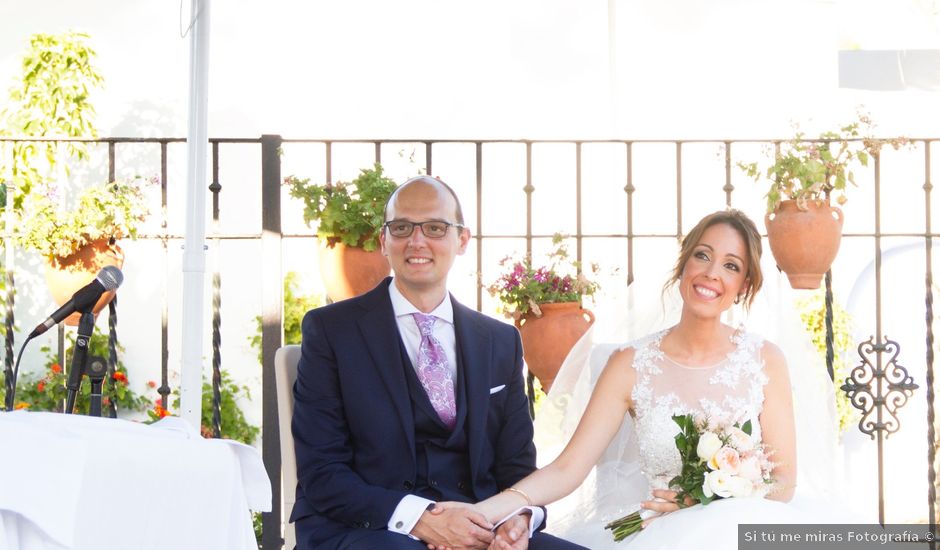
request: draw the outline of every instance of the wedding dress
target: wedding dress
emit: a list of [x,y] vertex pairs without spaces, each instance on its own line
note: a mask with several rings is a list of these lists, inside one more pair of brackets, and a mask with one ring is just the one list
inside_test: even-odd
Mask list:
[[[626,414],[621,429],[578,492],[549,507],[548,532],[596,550],[704,547],[717,550],[738,548],[738,524],[852,522],[846,515],[819,512],[830,509],[839,485],[832,385],[817,354],[803,333],[793,307],[780,298],[790,290],[769,280],[770,290],[753,310],[749,320],[761,319],[787,357],[793,389],[797,431],[798,473],[797,495],[790,504],[757,497],[716,500],[706,506],[697,505],[658,517],[645,529],[618,544],[604,527],[609,522],[637,510],[640,501],[649,499],[652,488],[665,488],[681,467],[674,440],[678,427],[672,419],[673,414],[700,413],[724,421],[751,421],[755,435],[761,434],[759,421],[767,379],[760,356],[764,337],[740,328],[733,335],[734,349],[722,362],[706,367],[686,367],[664,355],[659,344],[669,329],[662,329],[624,344],[595,344],[594,328],[571,351],[536,417],[536,440],[541,466],[553,459],[571,436],[607,358],[618,349],[632,346],[637,377],[633,393],[635,418]],[[672,306],[661,309],[655,322],[638,321],[640,307],[615,305],[631,318],[621,320],[613,334],[633,337],[640,325],[672,326],[678,317],[679,298],[671,297]]]

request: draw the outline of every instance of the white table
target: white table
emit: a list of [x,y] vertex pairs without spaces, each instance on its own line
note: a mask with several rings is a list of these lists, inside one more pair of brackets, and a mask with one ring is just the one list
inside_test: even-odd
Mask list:
[[169,417],[151,426],[122,420],[36,412],[19,411],[10,413],[0,412],[0,550],[120,550],[209,549],[258,550],[252,527],[250,510],[270,512],[272,499],[270,483],[257,450],[229,440],[203,439],[181,419]]

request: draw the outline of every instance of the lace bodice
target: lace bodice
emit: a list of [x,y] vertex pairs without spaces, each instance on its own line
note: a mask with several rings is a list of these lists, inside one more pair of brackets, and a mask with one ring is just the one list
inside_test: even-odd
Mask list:
[[763,340],[759,335],[738,331],[731,338],[736,347],[720,363],[707,367],[688,367],[675,362],[664,354],[660,347],[661,339],[669,332],[666,330],[649,336],[636,343],[633,366],[636,371],[636,381],[632,394],[641,465],[652,489],[667,487],[668,481],[680,472],[681,463],[674,439],[679,429],[671,417],[676,414],[702,414],[721,423],[729,423],[751,421],[755,435],[760,436],[759,416],[764,398],[764,386],[768,381],[760,354]]

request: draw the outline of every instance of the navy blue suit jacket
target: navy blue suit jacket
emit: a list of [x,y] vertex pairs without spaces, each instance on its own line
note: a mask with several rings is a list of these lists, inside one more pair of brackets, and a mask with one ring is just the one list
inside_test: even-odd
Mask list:
[[[297,500],[290,520],[304,520],[305,528],[314,528],[317,543],[350,529],[384,529],[400,500],[412,491],[416,478],[414,421],[397,326],[388,292],[391,277],[364,295],[309,311],[302,323],[302,351],[294,393],[295,401],[292,429],[296,447],[298,477]],[[515,328],[463,306],[452,298],[455,332],[461,356],[467,400],[466,422],[472,489],[478,499],[488,498],[535,470],[533,429],[524,388],[521,341]]]

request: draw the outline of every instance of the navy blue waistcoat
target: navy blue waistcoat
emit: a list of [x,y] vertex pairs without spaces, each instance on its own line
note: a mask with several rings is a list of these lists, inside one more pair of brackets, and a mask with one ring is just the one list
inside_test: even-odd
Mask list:
[[456,422],[453,430],[449,429],[441,420],[431,403],[402,344],[403,363],[415,422],[416,474],[413,493],[435,501],[458,501],[473,502],[477,500],[472,489],[466,423],[466,400],[464,379],[458,344],[457,357],[457,379],[455,385],[455,396],[457,408]]

